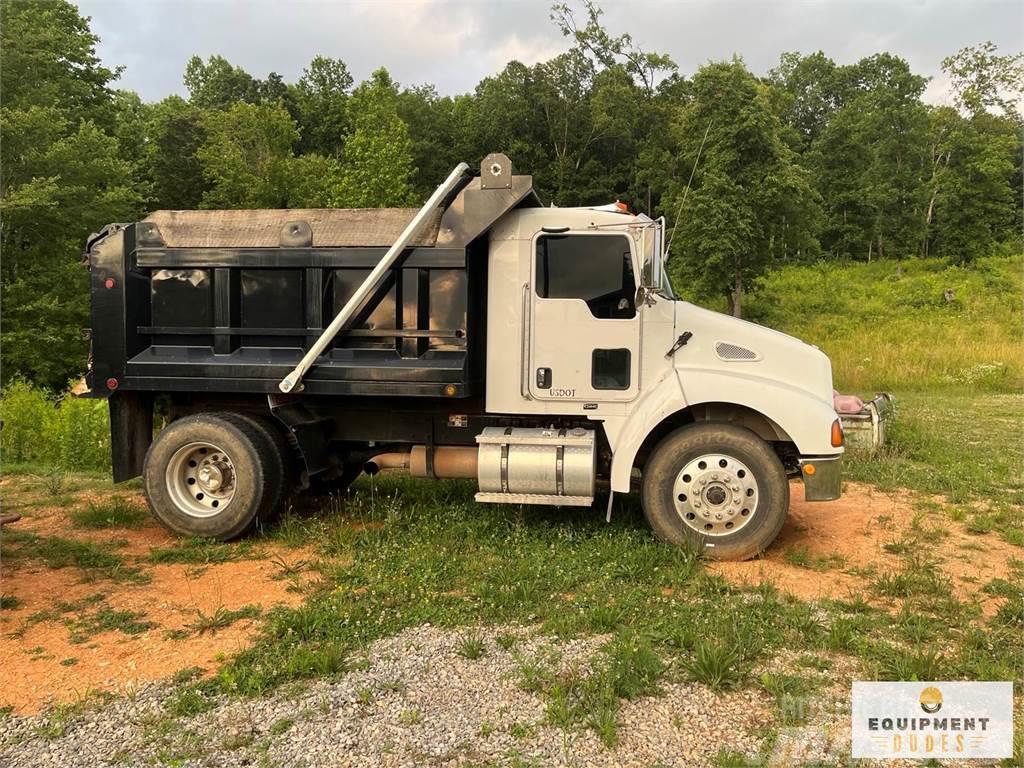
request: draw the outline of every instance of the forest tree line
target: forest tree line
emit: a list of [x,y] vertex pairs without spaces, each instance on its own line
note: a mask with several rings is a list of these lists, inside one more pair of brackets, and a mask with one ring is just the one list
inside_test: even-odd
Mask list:
[[1,4],[0,235],[3,301],[3,379],[19,375],[58,389],[85,367],[89,284],[80,260],[86,236],[110,222],[132,221],[155,209],[417,206],[460,160],[474,164],[491,150],[507,152],[520,172],[532,174],[542,201],[564,206],[626,201],[632,210],[665,216],[675,229],[668,269],[678,291],[691,298],[710,298],[739,312],[743,295],[766,270],[788,261],[900,259],[934,255],[964,264],[1002,244],[1019,248],[1022,190],[1021,94],[1024,90],[1024,54],[1001,54],[990,42],[952,52],[942,65],[952,84],[955,106],[930,106],[921,101],[927,82],[896,54],[878,53],[851,64],[838,64],[823,53],[785,53],[765,77],[753,74],[738,57],[683,74],[668,55],[641,50],[629,35],[606,30],[597,5],[554,5],[550,15],[569,43],[567,52],[530,67],[514,60],[464,95],[440,96],[432,85],[399,85],[383,67],[358,84],[343,60],[316,55],[293,84],[273,72],[261,80],[220,56],[190,59],[182,76],[189,97],[170,96],[153,104],[115,86],[119,73],[101,64],[87,18],[64,0],[18,0]]

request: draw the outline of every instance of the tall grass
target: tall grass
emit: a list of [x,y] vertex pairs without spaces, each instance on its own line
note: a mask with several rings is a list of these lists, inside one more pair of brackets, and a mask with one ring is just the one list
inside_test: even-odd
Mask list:
[[23,380],[15,380],[4,389],[0,398],[0,417],[4,425],[0,433],[0,458],[6,467],[16,464],[30,464],[77,471],[103,470],[110,466],[110,440],[107,404],[104,400],[82,399],[66,394],[56,396]]
[[832,358],[836,388],[863,393],[890,389],[918,391],[941,388],[956,388],[998,392],[1020,391],[1024,384],[1024,255],[986,257],[965,268],[934,258],[847,264],[831,262],[783,267],[767,276],[745,305],[745,318],[787,332],[821,348]]

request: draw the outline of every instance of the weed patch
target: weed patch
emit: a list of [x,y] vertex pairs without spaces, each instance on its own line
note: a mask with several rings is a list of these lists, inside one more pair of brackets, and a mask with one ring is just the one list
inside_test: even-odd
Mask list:
[[242,619],[248,619],[255,618],[261,615],[261,608],[256,605],[247,605],[235,610],[230,610],[220,606],[210,614],[198,610],[196,620],[186,625],[186,629],[198,635],[209,633],[215,633]]
[[73,511],[70,516],[73,523],[76,527],[87,529],[127,528],[140,528],[148,518],[148,511],[139,504],[121,496],[115,496],[111,499],[101,502],[90,502],[85,509]]
[[0,610],[15,610],[21,607],[24,602],[14,595],[0,595]]
[[213,540],[200,538],[190,538],[175,546],[162,548],[154,548],[147,557],[148,562],[155,564],[174,564],[209,565],[225,563],[253,556],[253,545],[247,541],[224,543]]
[[486,646],[482,635],[478,632],[474,632],[467,633],[461,640],[457,651],[460,656],[469,660],[477,660],[484,656],[486,652]]
[[120,556],[108,545],[53,536],[40,536],[24,531],[12,530],[4,533],[5,547],[5,556],[14,559],[34,559],[42,561],[48,568],[59,569],[74,566],[85,571],[91,576],[138,583],[148,583],[149,577],[137,567],[128,566]]
[[155,623],[144,618],[146,614],[140,611],[118,610],[113,609],[108,606],[103,606],[93,613],[84,615],[74,620],[70,621],[68,625],[71,632],[71,643],[82,643],[100,633],[110,631],[118,631],[127,635],[137,635],[156,627]]

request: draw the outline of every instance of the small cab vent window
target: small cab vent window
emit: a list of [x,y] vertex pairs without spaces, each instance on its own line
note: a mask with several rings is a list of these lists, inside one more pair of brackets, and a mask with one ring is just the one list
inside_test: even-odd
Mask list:
[[536,291],[539,298],[560,299],[580,299],[585,301],[594,318],[611,319],[629,319],[635,317],[636,283],[632,267],[630,243],[627,237],[615,235],[570,234],[566,235],[546,235],[538,238],[536,258]]
[[726,342],[716,342],[716,352],[719,358],[726,361],[752,361],[758,359],[758,354],[752,350],[738,345]]

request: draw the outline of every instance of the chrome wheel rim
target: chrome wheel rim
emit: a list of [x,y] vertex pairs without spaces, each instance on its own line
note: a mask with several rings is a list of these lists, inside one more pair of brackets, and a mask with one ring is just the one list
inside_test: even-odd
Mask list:
[[229,505],[235,494],[236,484],[236,475],[232,460],[226,451],[212,443],[204,442],[192,442],[178,449],[171,458],[165,474],[165,481],[168,492],[175,505],[187,515],[198,518],[208,518],[221,513]]
[[677,513],[684,524],[693,530],[705,536],[722,536],[734,534],[748,524],[755,514],[759,496],[758,482],[747,465],[731,456],[720,454],[707,454],[695,458],[686,464],[677,475],[673,487],[673,497]]

